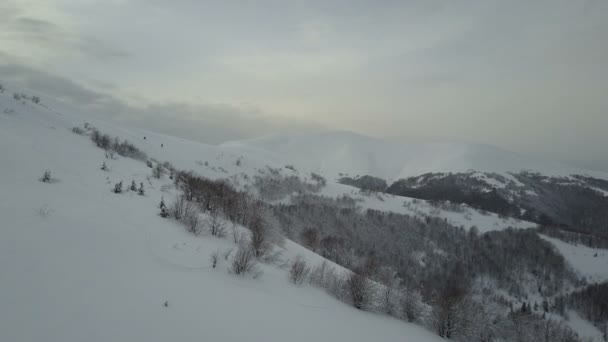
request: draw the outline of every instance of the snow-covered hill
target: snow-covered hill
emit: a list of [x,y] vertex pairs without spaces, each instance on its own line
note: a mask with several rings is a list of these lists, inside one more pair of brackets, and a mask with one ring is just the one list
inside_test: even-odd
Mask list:
[[[218,251],[225,252],[236,246],[229,237],[221,239],[205,234],[197,237],[187,233],[181,224],[157,216],[160,197],[170,200],[178,194],[168,178],[155,179],[144,162],[120,157],[111,160],[85,136],[72,133],[72,128],[87,123],[112,136],[127,139],[151,158],[212,179],[226,179],[245,189],[257,177],[276,173],[282,177],[296,176],[305,181],[313,179],[312,171],[327,177],[327,183],[315,195],[337,198],[347,194],[360,208],[401,213],[423,218],[435,216],[455,226],[477,227],[480,233],[509,227],[526,228],[536,224],[473,209],[465,205],[440,204],[404,197],[363,191],[334,181],[340,174],[375,174],[390,179],[432,171],[454,171],[476,169],[499,172],[521,167],[568,174],[568,167],[532,162],[527,158],[486,146],[445,144],[413,145],[396,144],[344,132],[264,138],[215,146],[97,120],[50,99],[38,105],[26,100],[16,101],[8,91],[0,95],[0,232],[0,268],[3,274],[0,294],[0,341],[58,341],[89,340],[96,341],[181,340],[200,339],[218,341],[357,341],[370,340],[395,341],[440,341],[438,337],[424,328],[382,315],[356,310],[311,285],[295,286],[288,282],[286,263],[301,254],[311,265],[319,265],[325,259],[288,240],[276,249],[283,255],[278,262],[258,265],[261,277],[240,277],[229,273],[229,261],[221,259],[218,268],[211,268],[210,255]],[[580,273],[604,278],[606,274],[579,267],[578,246],[562,247],[552,241]],[[115,194],[110,191],[118,181],[144,183],[146,194],[141,196],[133,192]],[[45,170],[50,170],[55,182],[45,183],[39,181]],[[289,195],[271,202],[290,202]],[[99,170],[105,161],[110,171]],[[332,264],[340,273],[345,271]]]
[[222,145],[229,147],[238,147],[259,153],[266,153],[268,159],[279,159],[288,161],[299,167],[305,167],[334,178],[346,173],[351,176],[370,175],[392,181],[431,172],[465,172],[470,170],[501,173],[529,170],[542,173],[548,176],[567,176],[571,174],[588,174],[595,177],[608,179],[608,173],[585,170],[549,161],[543,161],[488,145],[468,143],[404,143],[389,141],[343,131],[332,131],[313,134],[277,135],[241,141],[228,142]]
[[[0,271],[0,341],[170,341],[206,340],[212,341],[441,341],[438,337],[421,327],[381,315],[356,310],[310,285],[298,287],[288,283],[287,271],[274,264],[260,264],[263,275],[255,279],[228,274],[228,261],[221,260],[217,269],[212,268],[209,259],[216,250],[223,252],[235,246],[229,238],[221,239],[204,234],[198,237],[188,234],[181,225],[158,216],[158,204],[161,197],[172,198],[174,189],[161,191],[161,186],[172,182],[168,179],[149,179],[150,169],[142,162],[126,158],[109,159],[87,138],[70,132],[72,127],[91,120],[84,115],[57,113],[26,101],[15,101],[8,93],[0,94]],[[225,166],[234,165],[234,156],[222,149],[143,131],[123,129],[99,122],[93,122],[102,130],[130,140],[159,160],[169,160],[180,167],[193,168],[217,178],[227,175],[216,166],[226,159]],[[284,262],[298,254],[303,255],[312,265],[321,261],[320,257],[287,240],[282,250]],[[145,197],[132,192],[117,194],[111,192],[114,183],[123,180],[127,185],[132,180],[145,186]],[[255,172],[256,161],[246,157],[239,169]],[[45,170],[50,170],[54,181],[49,183],[39,181]],[[99,169],[105,160],[108,172]],[[204,167],[204,161],[210,161],[215,166]]]

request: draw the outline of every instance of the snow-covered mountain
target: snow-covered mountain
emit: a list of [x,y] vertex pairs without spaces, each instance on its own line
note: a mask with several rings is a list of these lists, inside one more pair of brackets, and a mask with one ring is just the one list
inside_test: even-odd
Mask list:
[[[230,263],[221,256],[216,269],[211,266],[210,257],[215,252],[226,253],[236,246],[230,237],[219,238],[208,235],[192,236],[177,221],[160,218],[157,205],[163,196],[167,202],[177,194],[166,174],[162,179],[151,178],[149,169],[144,162],[118,156],[109,159],[88,138],[71,132],[72,127],[88,122],[111,134],[134,141],[152,157],[171,162],[184,168],[194,168],[216,178],[227,175],[220,168],[223,160],[231,158],[229,151],[211,146],[138,130],[133,131],[91,120],[81,113],[55,112],[26,100],[16,100],[7,92],[0,94],[0,320],[0,341],[167,341],[172,340],[247,341],[438,341],[442,340],[422,327],[382,315],[357,310],[333,298],[321,289],[309,285],[295,286],[288,281],[288,271],[282,266],[300,254],[311,265],[320,264],[324,259],[290,241],[274,248],[281,253],[280,263],[258,264],[257,278],[229,274]],[[132,192],[116,194],[111,191],[118,181],[143,183],[145,196]],[[255,161],[245,158],[239,170],[254,170]],[[50,183],[39,181],[46,169],[52,176]],[[216,166],[203,167],[205,160]],[[108,171],[99,169],[105,161]],[[235,158],[224,166],[234,165]]]
[[331,131],[312,134],[273,135],[261,138],[224,143],[225,147],[237,147],[260,153],[266,153],[269,159],[288,161],[299,167],[305,167],[335,178],[343,174],[351,176],[370,175],[392,181],[431,172],[465,172],[471,170],[483,172],[507,173],[528,170],[542,173],[549,176],[568,176],[572,174],[589,174],[595,177],[608,179],[608,173],[586,170],[550,161],[542,161],[493,146],[469,143],[403,143],[379,139],[350,132],[340,131]]
[[[313,171],[327,178],[325,185],[312,195],[332,199],[350,198],[357,212],[376,211],[409,215],[415,223],[431,220],[464,231],[475,225],[479,233],[534,227],[535,223],[511,218],[457,204],[446,205],[380,193],[370,193],[336,182],[340,173],[377,175],[391,180],[432,171],[465,171],[471,168],[499,173],[520,168],[568,174],[571,169],[534,162],[527,158],[485,146],[444,144],[404,145],[343,132],[275,137],[228,143],[215,146],[101,121],[52,102],[33,103],[28,99],[15,99],[9,91],[0,94],[0,271],[0,341],[155,341],[199,339],[217,341],[442,341],[429,329],[381,314],[357,310],[310,284],[295,286],[288,281],[288,266],[299,254],[311,267],[326,262],[340,274],[348,271],[288,239],[272,248],[281,255],[273,262],[259,263],[257,273],[243,278],[230,273],[230,255],[214,268],[209,259],[215,253],[223,254],[237,247],[230,237],[220,238],[204,233],[196,237],[175,221],[158,216],[160,198],[170,201],[179,194],[167,174],[157,180],[145,162],[117,156],[110,157],[91,142],[90,136],[72,133],[74,127],[92,126],[116,138],[127,139],[157,164],[167,161],[180,170],[188,170],[212,180],[227,179],[237,187],[257,192],[255,181],[268,176],[270,184],[296,178],[303,183],[314,181]],[[600,249],[582,248],[542,236],[555,245],[576,271],[597,280],[608,279],[607,255]],[[122,180],[126,188],[132,181],[145,187],[144,197],[131,190],[118,195],[111,190]],[[413,251],[417,265],[424,270],[433,256]],[[290,193],[268,203],[290,205]],[[407,238],[415,233],[400,226],[393,233]],[[430,243],[429,248],[441,259],[448,253]],[[51,175],[51,182],[39,181],[47,169]],[[239,233],[247,234],[246,228],[238,226]],[[593,260],[591,267],[584,260]],[[203,213],[202,221],[210,218]],[[107,170],[100,169],[105,162]]]

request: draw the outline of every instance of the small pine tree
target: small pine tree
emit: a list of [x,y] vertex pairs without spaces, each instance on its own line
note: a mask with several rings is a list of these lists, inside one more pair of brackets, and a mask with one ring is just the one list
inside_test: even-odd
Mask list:
[[166,208],[166,205],[165,205],[163,197],[161,197],[161,199],[159,207],[161,209]]
[[140,186],[138,190],[138,194],[141,196],[144,196],[145,194],[144,185],[143,187],[143,182],[140,182]]
[[121,180],[119,183],[116,183],[114,188],[113,192],[118,194],[121,193],[122,193],[123,189],[123,184]]
[[41,179],[40,180],[47,183],[51,182],[52,177],[51,176],[51,172],[48,170],[46,170],[43,175]]
[[165,206],[161,207],[160,216],[164,218],[167,218],[169,215],[169,213]]
[[105,162],[105,161],[102,163],[101,170],[106,171],[108,171],[108,168]]
[[137,191],[137,187],[135,182],[133,179],[132,182],[130,186],[129,190],[134,192]]

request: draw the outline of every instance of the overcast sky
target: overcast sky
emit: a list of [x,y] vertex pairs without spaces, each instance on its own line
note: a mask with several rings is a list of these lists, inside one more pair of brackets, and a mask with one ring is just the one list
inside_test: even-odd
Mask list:
[[608,172],[608,0],[354,1],[210,1],[188,0],[1,0],[0,5],[0,82],[26,87],[70,102],[77,107],[134,125],[213,143],[274,133],[339,129],[408,141],[466,141],[490,144],[513,150]]

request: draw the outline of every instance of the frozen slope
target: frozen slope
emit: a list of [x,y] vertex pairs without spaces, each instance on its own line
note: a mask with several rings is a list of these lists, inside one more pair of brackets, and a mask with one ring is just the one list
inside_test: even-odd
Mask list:
[[[358,311],[336,300],[320,290],[309,286],[296,287],[288,284],[286,271],[273,265],[262,265],[263,276],[256,279],[228,274],[226,262],[222,261],[217,270],[210,267],[209,256],[212,252],[234,247],[229,239],[218,239],[208,236],[192,237],[180,226],[157,215],[160,196],[170,199],[171,193],[161,193],[159,189],[168,179],[146,183],[150,171],[143,163],[123,158],[110,160],[85,137],[70,133],[69,128],[83,119],[76,116],[54,114],[28,103],[24,105],[13,101],[7,94],[0,94],[0,263],[1,276],[0,297],[0,341],[356,341],[441,341],[438,337],[420,327],[380,315]],[[119,180],[145,182],[147,194],[143,197],[130,193],[116,195],[109,190]],[[310,260],[320,258],[289,242],[283,254],[288,257],[301,252]],[[187,164],[198,159],[182,149],[174,164]],[[47,168],[58,181],[50,184],[37,181]],[[111,170],[105,173],[99,169],[104,159]],[[164,158],[151,153],[153,141],[147,151],[154,157]],[[123,132],[136,137],[140,132]]]
[[369,137],[350,132],[332,131],[312,134],[276,135],[261,138],[224,143],[223,146],[246,148],[257,153],[263,152],[277,159],[284,159],[300,167],[305,167],[337,179],[342,172],[351,176],[362,175],[370,175],[383,178],[390,181],[431,172],[465,172],[470,170],[502,173],[526,170],[538,171],[546,175],[559,176],[567,176],[571,174],[589,174],[596,177],[608,179],[608,173],[589,171],[549,161],[543,161],[487,145],[467,143],[401,143]]

